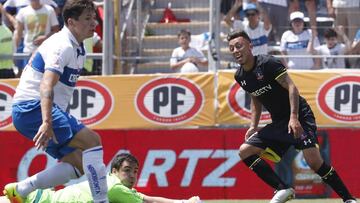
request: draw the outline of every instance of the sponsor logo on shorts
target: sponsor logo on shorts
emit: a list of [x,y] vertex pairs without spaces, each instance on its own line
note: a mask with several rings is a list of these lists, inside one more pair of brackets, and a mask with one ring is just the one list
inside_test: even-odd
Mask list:
[[192,81],[182,78],[168,77],[166,78],[157,78],[148,82],[139,89],[136,95],[135,104],[137,110],[142,117],[151,122],[164,125],[173,125],[183,123],[192,119],[202,109],[204,98],[202,90]]
[[307,145],[312,143],[312,142],[310,138],[306,140],[303,140],[304,145],[307,146]]
[[12,116],[11,118],[12,112],[12,102],[13,96],[15,93],[15,89],[12,87],[4,83],[0,83],[0,129],[7,127],[12,124]]
[[[251,119],[251,104],[250,106],[251,100],[251,96],[247,93],[241,87],[238,83],[234,83],[231,87],[227,97],[230,108],[233,112],[242,117],[246,119]],[[260,120],[262,122],[264,122],[271,121],[271,117],[268,111],[264,110],[263,111],[261,115]]]
[[360,76],[343,76],[330,79],[321,86],[317,94],[317,104],[320,110],[329,118],[335,121],[340,122],[360,122]]
[[111,93],[107,88],[107,87],[100,83],[96,81],[90,80],[79,80],[73,93],[73,96],[68,107],[67,111],[86,125],[93,125],[97,124],[105,119],[111,112],[114,104],[113,97]]

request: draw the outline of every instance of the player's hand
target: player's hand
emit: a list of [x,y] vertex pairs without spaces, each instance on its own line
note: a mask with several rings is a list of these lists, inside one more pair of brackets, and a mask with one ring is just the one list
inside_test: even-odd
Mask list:
[[252,135],[258,131],[258,128],[256,127],[250,127],[245,134],[245,141]]
[[185,201],[187,203],[201,203],[201,201],[199,197],[198,196],[194,196]]
[[303,133],[303,129],[298,119],[293,117],[291,118],[290,119],[288,125],[288,134],[293,133],[293,136],[296,138],[300,138],[300,137]]
[[37,46],[41,45],[41,44],[46,38],[46,36],[45,35],[41,35],[37,37],[33,40],[33,44]]
[[35,147],[38,149],[45,150],[48,145],[48,143],[52,138],[53,142],[58,143],[58,142],[55,135],[53,130],[51,124],[44,122],[43,122],[34,138],[33,139],[34,143],[35,141]]

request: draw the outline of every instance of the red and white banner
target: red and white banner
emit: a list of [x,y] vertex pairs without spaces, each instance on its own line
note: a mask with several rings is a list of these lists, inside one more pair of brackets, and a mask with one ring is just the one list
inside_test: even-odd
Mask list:
[[[104,158],[107,166],[116,154],[124,150],[129,151],[139,159],[140,163],[139,179],[136,188],[145,194],[179,198],[184,198],[193,195],[198,195],[205,199],[253,199],[270,198],[274,191],[262,182],[256,175],[241,162],[237,154],[238,147],[243,141],[243,135],[247,129],[202,129],[200,130],[106,130],[96,131],[101,135],[104,148]],[[0,138],[1,148],[0,189],[7,183],[20,180],[56,163],[56,161],[33,148],[33,143],[16,132],[1,132]],[[327,156],[350,190],[356,196],[360,196],[360,177],[357,172],[360,167],[360,159],[354,158],[360,139],[360,130],[342,129],[321,129],[326,135]],[[299,181],[294,181],[300,194],[308,194],[312,192],[320,196],[324,189],[315,185]],[[295,180],[299,177],[303,181],[307,176],[297,170],[294,176]],[[307,172],[306,167],[302,167],[303,173]],[[331,192],[330,197],[336,197],[335,193]],[[297,169],[302,168],[300,161]]]

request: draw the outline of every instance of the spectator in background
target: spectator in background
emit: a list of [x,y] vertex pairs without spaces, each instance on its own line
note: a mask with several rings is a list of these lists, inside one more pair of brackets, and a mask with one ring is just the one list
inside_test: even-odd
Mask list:
[[[313,30],[317,30],[316,12],[316,0],[305,0],[305,6],[307,10],[309,16],[310,24],[310,28]],[[300,11],[300,9],[299,0],[291,0],[290,2],[290,6],[289,10],[291,14],[292,13],[296,11]]]
[[[309,29],[305,28],[304,17],[304,13],[296,11],[290,14],[291,30],[284,32],[281,38],[280,49],[283,55],[311,55],[310,50],[308,47],[311,39],[313,39],[313,45],[316,49],[320,44],[318,39],[316,30],[313,31]],[[314,59],[310,57],[303,58],[289,57],[287,60],[287,64],[290,69],[319,69],[321,61],[318,59]]]
[[[23,32],[24,34],[24,47],[23,52],[31,54],[43,41],[56,32],[59,31],[58,21],[54,10],[51,6],[42,4],[39,0],[31,0],[30,5],[20,9],[16,17],[16,23],[14,39],[16,48],[21,44]],[[20,76],[22,71],[22,67],[26,66],[27,60],[24,60],[24,64],[19,68],[18,76]]]
[[[15,76],[13,69],[13,62],[11,58],[2,58],[3,56],[1,55],[11,55],[13,54],[13,50],[12,33],[10,29],[0,21],[0,79],[7,78],[14,78]],[[2,4],[0,4],[0,16],[4,11]]]
[[[351,43],[344,32],[344,27],[340,26],[336,28],[335,29],[331,28],[325,30],[324,35],[326,44],[324,44],[320,46],[313,50],[315,54],[326,55],[324,56],[335,55],[341,55],[348,54],[351,50]],[[322,61],[322,68],[346,68],[345,62],[345,58],[330,58],[324,57]],[[338,35],[342,38],[345,43],[345,44],[338,42]],[[313,45],[310,45],[310,48],[313,49]]]
[[352,54],[356,54],[359,55],[359,58],[356,58],[356,59],[352,61],[351,67],[354,68],[360,68],[360,29],[359,29],[356,34],[351,47],[351,52]]
[[269,36],[269,41],[271,42],[280,43],[281,36],[286,30],[288,26],[288,1],[286,0],[258,0],[258,1],[260,5],[269,15],[270,21],[272,24],[272,28],[271,32]]
[[[6,21],[5,21],[7,25],[12,31],[14,30],[16,25],[16,21],[15,17],[17,13],[18,13],[20,9],[29,5],[31,0],[7,0],[4,5],[5,10],[6,12],[4,13],[6,18]],[[57,4],[52,0],[41,0],[41,3],[44,4],[50,5],[56,10],[58,9]]]
[[[251,43],[253,47],[252,50],[253,55],[267,54],[268,48],[268,36],[271,30],[272,26],[268,16],[266,12],[254,3],[247,3],[244,10],[247,20],[241,21],[232,18],[238,14],[236,12],[241,5],[243,0],[236,0],[236,1],[232,9],[230,10],[225,18],[225,22],[230,26],[231,26],[233,30],[237,30],[241,31],[243,30],[249,35],[251,39]],[[262,18],[263,22],[259,19]]]
[[[4,5],[5,10],[4,15],[5,16],[4,21],[6,24],[10,29],[10,30],[14,31],[16,24],[16,19],[15,17],[21,8],[23,8],[29,5],[31,0],[7,0]],[[15,60],[15,66],[20,70],[18,73],[18,77],[21,73],[21,71],[26,63],[27,60]],[[17,47],[16,49],[16,53],[23,53],[24,46],[23,39],[23,34],[20,43]],[[52,0],[41,0],[41,3],[45,4],[50,5],[54,8],[57,9],[57,4]]]
[[351,39],[355,38],[356,31],[360,26],[360,0],[327,0],[327,6],[329,15],[335,19],[335,24],[336,26],[341,25],[345,27],[345,32],[347,36]]
[[181,30],[178,34],[178,42],[180,46],[174,49],[170,60],[170,68],[176,72],[184,73],[189,72],[199,72],[199,66],[207,66],[208,64],[208,60],[207,60],[202,52],[196,49],[189,46],[191,34],[188,30]]
[[64,6],[66,2],[66,0],[54,0],[58,7],[58,9],[56,10],[54,11],[57,11],[58,10],[57,15],[58,20],[59,24],[59,28],[61,29],[64,25],[64,20],[62,16],[62,11]]
[[220,11],[222,16],[226,16],[227,14],[231,9],[235,3],[236,0],[221,0],[220,7]]
[[[88,38],[84,40],[84,45],[87,53],[88,53],[92,54],[94,49],[102,51],[102,41],[101,39],[95,31],[93,37]],[[84,68],[81,74],[82,75],[99,75],[100,72],[101,74],[101,70],[100,70],[96,67],[98,63],[94,63],[98,61],[87,57],[86,62],[85,60]]]

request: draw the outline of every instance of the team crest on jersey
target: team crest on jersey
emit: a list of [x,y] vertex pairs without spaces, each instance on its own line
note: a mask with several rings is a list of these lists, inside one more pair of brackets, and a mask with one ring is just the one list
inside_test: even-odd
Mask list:
[[12,102],[13,96],[15,93],[15,89],[12,87],[4,83],[0,83],[0,129],[7,127],[12,123],[12,116],[11,118],[12,112]]
[[[251,118],[251,109],[250,105],[251,101],[251,96],[247,93],[241,87],[238,83],[234,83],[231,87],[227,97],[229,105],[231,110],[239,116],[246,119],[250,120]],[[261,115],[260,120],[262,122],[267,122],[271,121],[271,117],[269,112],[265,110],[264,110]]]
[[203,107],[204,97],[202,90],[194,82],[183,78],[167,77],[165,78],[156,78],[143,85],[136,94],[135,105],[138,112],[141,116],[152,123],[164,125],[174,125],[183,123],[188,121],[195,117],[202,108]]
[[97,124],[106,119],[108,115],[112,112],[113,104],[114,106],[113,98],[112,94],[110,90],[108,90],[106,86],[96,81],[92,80],[79,80],[76,85],[76,87],[73,93],[73,96],[67,109],[68,113],[69,112],[86,125],[93,125]]
[[261,70],[259,69],[257,69],[255,73],[256,77],[257,80],[262,81],[264,78],[264,76]]
[[348,123],[350,122],[355,123],[360,123],[360,102],[359,98],[360,92],[360,76],[342,76],[340,77],[332,78],[324,83],[320,88],[317,94],[317,104],[322,113],[330,119],[339,122],[344,122]]

